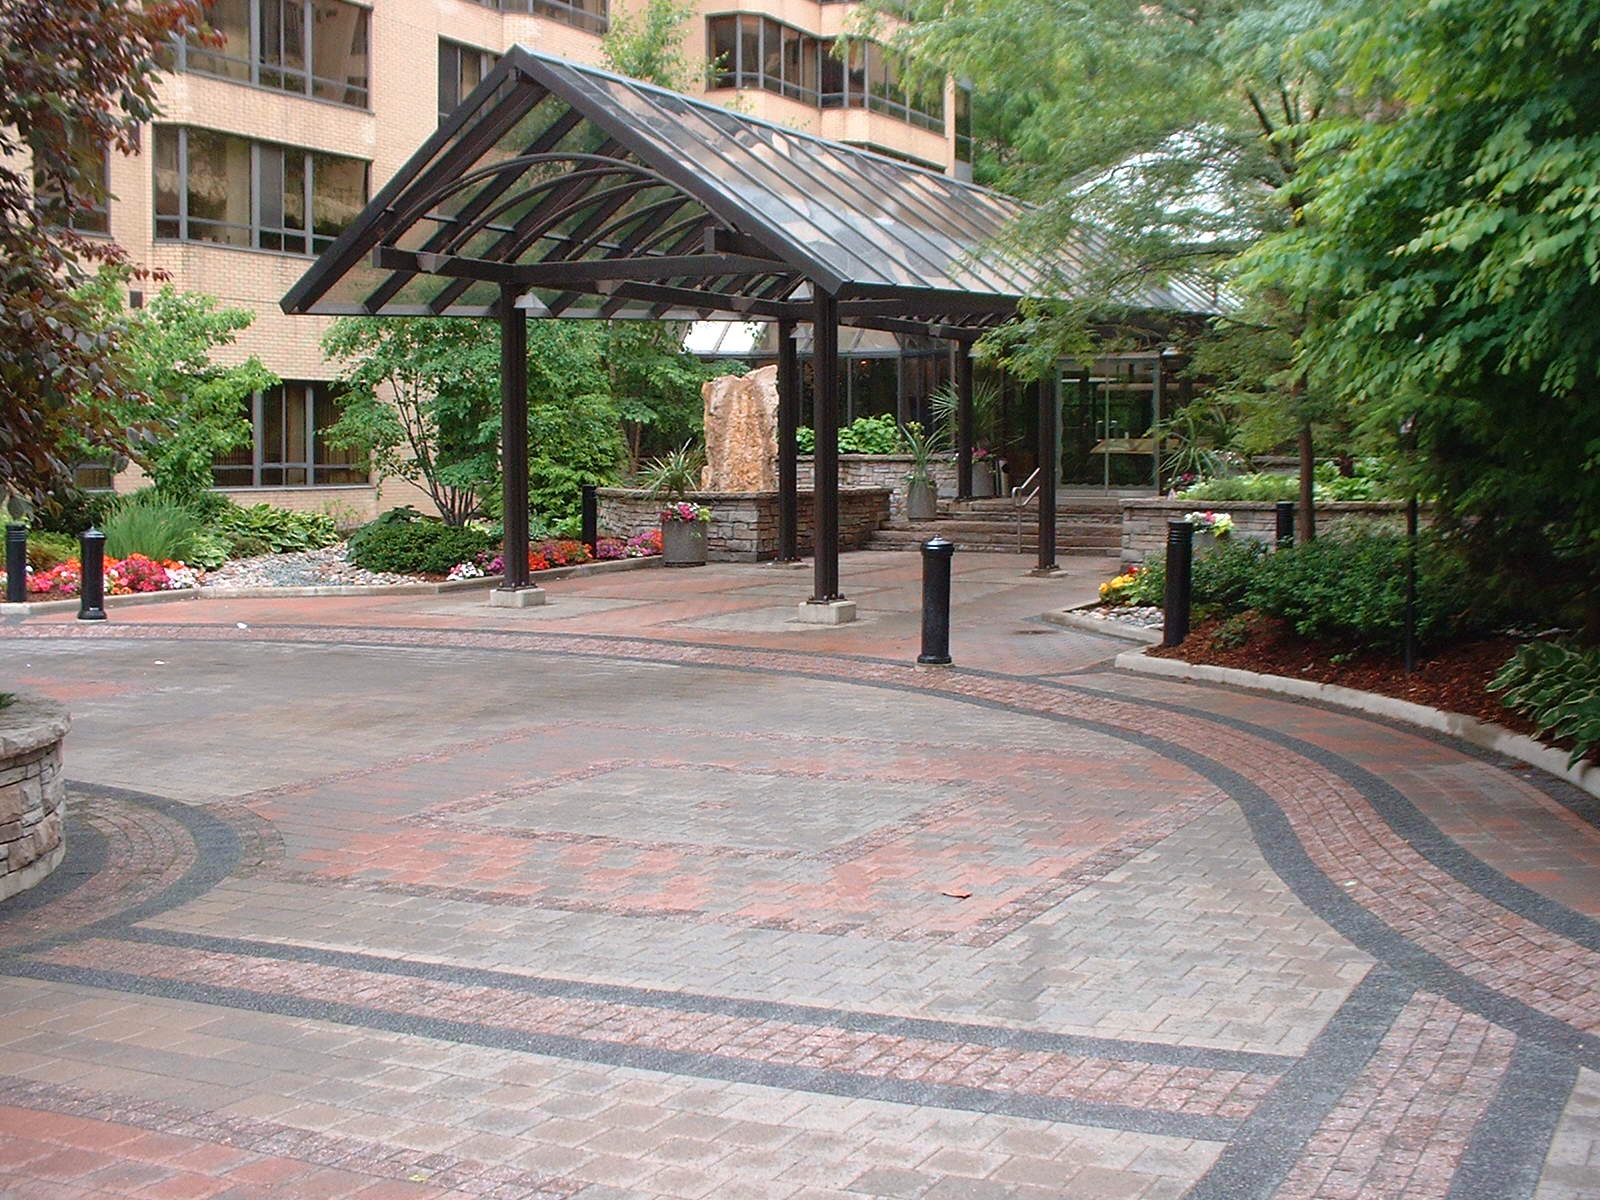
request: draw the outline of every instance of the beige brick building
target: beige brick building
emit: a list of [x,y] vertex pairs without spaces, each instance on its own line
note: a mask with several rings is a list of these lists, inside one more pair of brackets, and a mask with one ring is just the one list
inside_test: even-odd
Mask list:
[[[367,517],[380,508],[417,499],[410,488],[370,478],[364,464],[322,444],[318,432],[334,419],[335,406],[324,385],[338,373],[319,353],[325,320],[283,316],[277,302],[319,252],[436,127],[441,114],[470,91],[499,54],[516,43],[588,63],[602,62],[601,37],[609,22],[608,0],[216,0],[211,21],[228,36],[224,47],[179,46],[161,86],[162,119],[143,131],[141,155],[109,162],[111,204],[101,220],[137,261],[168,273],[175,287],[207,293],[256,313],[255,322],[227,354],[258,355],[286,384],[254,399],[255,445],[217,466],[217,482],[241,499]],[[966,142],[954,87],[930,97],[909,94],[898,84],[892,63],[873,46],[857,46],[843,59],[831,53],[834,39],[849,29],[856,5],[806,0],[700,0],[684,49],[711,62],[703,88],[708,97],[767,120],[876,149],[954,173],[963,172]],[[115,480],[120,491],[138,485],[131,472]]]

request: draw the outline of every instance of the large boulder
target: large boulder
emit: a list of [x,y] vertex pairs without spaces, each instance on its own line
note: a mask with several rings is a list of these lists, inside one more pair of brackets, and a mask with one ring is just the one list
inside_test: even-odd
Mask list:
[[777,369],[775,365],[758,369],[744,376],[720,376],[703,384],[704,422],[707,464],[703,473],[702,488],[714,492],[763,492],[777,489]]

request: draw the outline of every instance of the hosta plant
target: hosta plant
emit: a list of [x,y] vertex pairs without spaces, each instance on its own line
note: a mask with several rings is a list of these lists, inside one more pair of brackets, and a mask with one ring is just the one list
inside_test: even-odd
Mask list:
[[1535,641],[1520,648],[1490,683],[1490,689],[1501,692],[1503,705],[1534,720],[1540,736],[1555,740],[1571,739],[1574,745],[1568,760],[1569,768],[1600,749],[1600,649],[1584,649],[1549,641]]

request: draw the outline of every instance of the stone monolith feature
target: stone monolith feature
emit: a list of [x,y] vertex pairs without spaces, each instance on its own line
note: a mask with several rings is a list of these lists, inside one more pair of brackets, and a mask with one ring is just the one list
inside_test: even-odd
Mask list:
[[777,366],[760,367],[744,376],[720,376],[703,384],[704,424],[707,464],[703,473],[702,487],[709,492],[763,492],[777,489]]

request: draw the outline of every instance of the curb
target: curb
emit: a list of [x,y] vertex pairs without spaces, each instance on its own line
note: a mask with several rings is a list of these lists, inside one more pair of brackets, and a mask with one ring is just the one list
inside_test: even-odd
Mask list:
[[[283,598],[433,595],[493,587],[503,582],[503,576],[485,576],[464,580],[378,585],[326,585],[291,587],[197,588],[104,597],[106,606],[129,606],[186,600],[222,600]],[[640,558],[587,563],[535,572],[529,578],[536,585],[541,581],[653,568],[661,566],[661,555]],[[17,604],[0,603],[0,616],[29,616],[78,610],[78,598]]]
[[[203,588],[188,588],[157,592],[103,596],[104,608],[121,607],[132,607],[148,604],[195,600],[203,596]],[[74,597],[60,600],[19,603],[0,603],[0,616],[26,616],[75,611],[80,607],[80,598]]]
[[1503,755],[1555,776],[1600,799],[1600,765],[1579,765],[1568,769],[1566,752],[1543,745],[1532,738],[1470,716],[1342,686],[1230,668],[1188,663],[1181,660],[1148,658],[1142,649],[1122,652],[1113,662],[1118,669],[1166,678],[1222,684],[1318,702],[1404,723],[1455,737],[1479,749]]
[[1120,640],[1152,645],[1160,644],[1163,635],[1160,629],[1149,629],[1120,622],[1099,619],[1083,615],[1083,609],[1098,607],[1096,603],[1073,609],[1056,610],[1042,614],[1042,619],[1050,624]]

